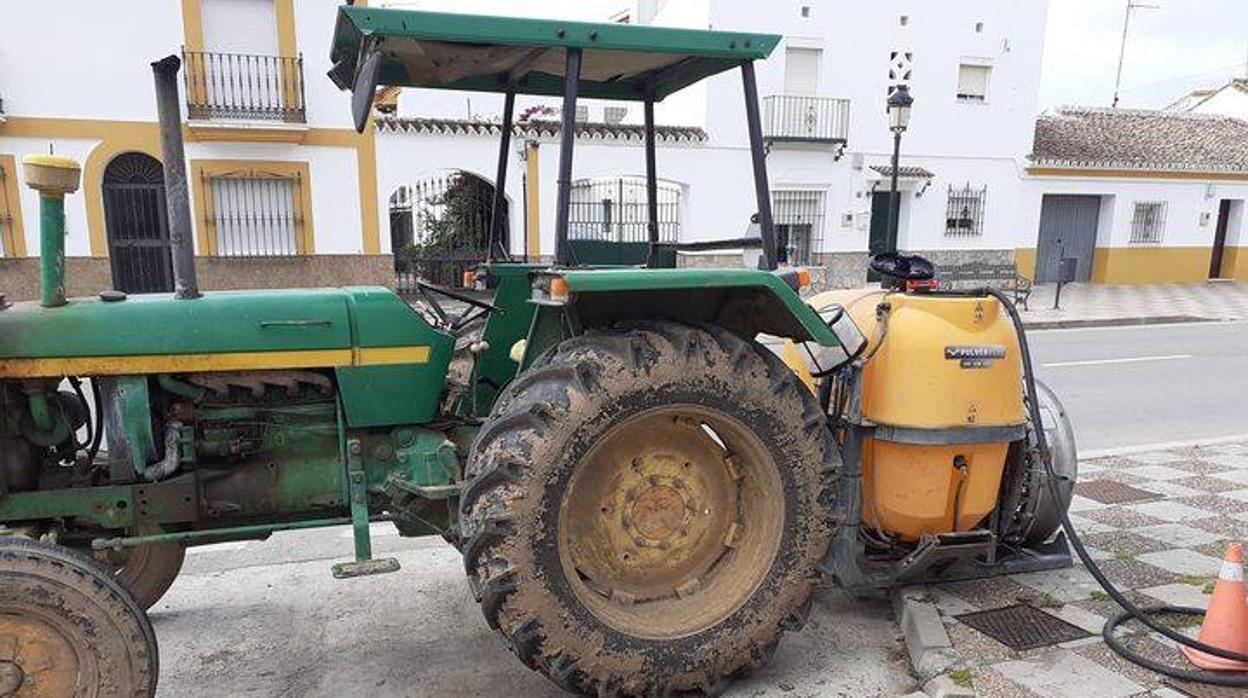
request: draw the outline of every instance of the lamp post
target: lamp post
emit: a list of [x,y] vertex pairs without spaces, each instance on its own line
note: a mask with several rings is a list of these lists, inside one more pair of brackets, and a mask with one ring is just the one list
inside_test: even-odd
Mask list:
[[913,100],[906,85],[898,85],[887,100],[887,110],[889,118],[889,127],[895,137],[892,158],[891,179],[886,232],[887,238],[885,252],[896,252],[898,236],[899,200],[898,186],[900,143],[903,132],[907,129]]

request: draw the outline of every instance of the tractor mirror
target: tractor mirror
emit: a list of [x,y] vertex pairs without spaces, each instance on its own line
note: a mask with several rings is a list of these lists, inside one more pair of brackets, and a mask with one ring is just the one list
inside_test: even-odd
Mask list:
[[351,109],[355,130],[359,133],[363,133],[367,125],[374,97],[379,80],[382,61],[382,55],[380,51],[373,49],[363,61],[356,73],[352,91]]

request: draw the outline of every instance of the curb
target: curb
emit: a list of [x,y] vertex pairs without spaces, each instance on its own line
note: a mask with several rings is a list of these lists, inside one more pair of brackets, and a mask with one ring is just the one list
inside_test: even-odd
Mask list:
[[1079,460],[1087,460],[1100,458],[1135,454],[1145,452],[1178,448],[1207,447],[1248,442],[1248,434],[1239,434],[1226,436],[1164,442],[1084,451],[1078,454]]
[[959,686],[947,672],[962,664],[962,659],[952,645],[936,605],[930,601],[930,594],[922,586],[908,586],[890,590],[890,601],[903,634],[903,638],[912,669],[922,686],[922,692],[911,695],[924,695],[934,698],[974,697],[973,690]]
[[1224,318],[1205,317],[1186,315],[1171,315],[1169,316],[1149,316],[1118,318],[1055,320],[1042,320],[1028,321],[1025,317],[1023,323],[1025,330],[1073,329],[1103,327],[1122,327],[1173,324],[1224,322]]

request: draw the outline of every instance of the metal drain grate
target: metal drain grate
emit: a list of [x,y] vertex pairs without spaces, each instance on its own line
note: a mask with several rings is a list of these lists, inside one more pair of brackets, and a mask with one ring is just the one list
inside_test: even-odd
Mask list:
[[1162,683],[1191,698],[1243,698],[1248,697],[1248,689],[1227,687],[1191,682],[1170,678],[1164,678]]
[[1162,499],[1161,495],[1126,484],[1112,480],[1095,480],[1078,483],[1075,488],[1075,494],[1106,504],[1120,504]]
[[1021,604],[955,616],[960,621],[1016,651],[1023,651],[1057,644],[1090,636],[1087,631],[1029,605]]

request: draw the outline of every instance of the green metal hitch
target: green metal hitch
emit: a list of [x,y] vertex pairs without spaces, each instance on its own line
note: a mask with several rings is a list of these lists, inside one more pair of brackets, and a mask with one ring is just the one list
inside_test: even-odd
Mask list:
[[397,558],[384,558],[374,559],[372,555],[367,480],[362,458],[362,444],[358,439],[352,438],[347,441],[347,465],[348,485],[355,551],[355,562],[335,563],[332,568],[332,573],[335,578],[340,579],[394,572],[401,568]]

